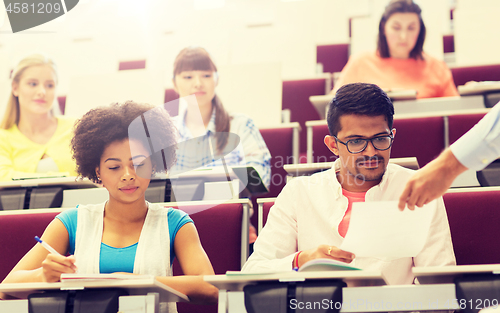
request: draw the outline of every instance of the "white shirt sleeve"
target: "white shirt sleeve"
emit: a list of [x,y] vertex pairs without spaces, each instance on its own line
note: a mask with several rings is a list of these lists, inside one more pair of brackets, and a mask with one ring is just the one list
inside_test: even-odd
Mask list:
[[483,169],[496,159],[500,157],[500,105],[497,104],[476,125],[453,144],[451,145],[450,149],[458,160],[466,167],[477,171]]

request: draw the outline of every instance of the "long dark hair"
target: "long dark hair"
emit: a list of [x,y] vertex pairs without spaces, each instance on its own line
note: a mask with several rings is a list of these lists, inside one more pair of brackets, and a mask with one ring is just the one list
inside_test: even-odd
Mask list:
[[[200,47],[187,47],[180,51],[174,62],[174,77],[184,71],[200,70],[203,71],[213,71],[217,74],[217,69],[208,52],[204,49]],[[222,151],[227,144],[229,135],[231,118],[226,110],[225,110],[219,97],[216,94],[212,100],[212,105],[215,110],[216,117],[215,121],[216,131],[215,135],[217,142],[217,150]]]
[[420,32],[416,43],[409,56],[410,58],[423,60],[423,46],[425,39],[426,33],[426,29],[423,21],[421,15],[421,8],[411,0],[392,0],[386,7],[379,24],[379,29],[377,45],[377,50],[381,58],[389,58],[390,54],[385,33],[385,26],[387,21],[393,13],[415,13],[418,15],[420,23]]

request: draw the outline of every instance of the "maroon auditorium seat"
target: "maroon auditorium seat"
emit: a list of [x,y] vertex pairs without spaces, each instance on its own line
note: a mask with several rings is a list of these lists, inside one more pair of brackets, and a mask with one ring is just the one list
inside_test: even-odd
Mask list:
[[30,210],[30,215],[23,211],[4,211],[0,213],[0,248],[1,252],[0,273],[0,280],[1,282],[17,263],[36,243],[34,236],[40,237],[47,226],[61,210],[58,209]]
[[179,98],[179,94],[173,89],[165,89],[165,95],[164,102],[166,103],[170,101],[175,100]]
[[323,72],[328,73],[341,72],[348,60],[349,56],[349,44],[348,43],[344,44],[324,45],[317,46],[317,63],[321,63],[323,66]]
[[58,97],[57,98],[58,103],[60,110],[61,114],[63,114],[64,116],[65,108],[66,96],[60,96]]
[[267,221],[269,212],[271,208],[274,204],[276,198],[261,198],[263,199],[259,199],[259,214],[261,214],[262,218],[259,217],[259,220],[262,220],[261,225],[259,225],[259,227],[258,231],[260,234],[261,228],[262,227],[264,227]]
[[480,113],[478,114],[451,115],[448,117],[449,137],[449,143],[450,145],[463,135],[475,125],[478,121],[484,117],[485,113]]
[[[286,183],[286,179],[287,173],[284,168],[284,164],[293,164],[293,127],[288,127],[286,128],[274,128],[260,129],[261,134],[271,154],[271,184],[269,190],[269,192],[261,196],[252,197],[253,207],[257,209],[257,199],[263,197],[275,197],[279,194]],[[252,225],[257,226],[258,224],[258,213],[256,209],[250,219]]]
[[455,52],[454,41],[454,35],[447,35],[443,36],[443,52],[446,53],[450,53]]
[[500,81],[500,64],[495,64],[493,65],[474,66],[468,67],[459,67],[451,68],[452,75],[456,86],[464,85],[467,81]]
[[325,162],[332,162],[336,160],[337,156],[332,153],[324,143],[324,138],[326,135],[330,135],[327,124],[323,125],[318,125],[312,126],[313,134],[313,156],[312,163]]
[[286,183],[286,179],[287,173],[282,166],[285,164],[294,164],[293,155],[293,128],[289,128],[274,128],[260,129],[260,132],[271,154],[271,182],[270,191],[264,196],[269,197],[275,197],[280,193],[282,188]]
[[123,61],[119,63],[119,71],[124,70],[144,69],[146,68],[146,60],[135,60],[131,61]]
[[179,98],[179,94],[173,89],[165,89],[165,96],[164,98],[165,108],[171,116],[176,116],[178,115],[179,105],[179,101],[178,103]]
[[458,265],[479,264],[495,264],[500,263],[500,251],[498,241],[500,235],[500,191],[498,188],[491,188],[482,187],[473,189],[477,191],[460,192],[448,193],[443,196],[448,217],[456,259]]
[[[198,205],[194,203],[178,208],[189,214],[193,220],[199,234],[202,245],[211,261],[216,274],[224,274],[229,270],[238,271],[241,267],[241,245],[242,221],[244,209],[243,204],[239,203],[223,203],[213,207],[204,205]],[[174,264],[174,275],[182,274],[181,270],[176,260]]]
[[408,118],[404,119],[395,119],[393,125],[396,130],[396,134],[391,153],[391,158],[416,157],[420,167],[422,167],[440,154],[444,148],[444,120],[440,115],[435,117]]
[[[316,79],[299,80],[287,81],[283,81],[282,100],[282,109],[289,109],[291,112],[291,122],[299,122],[302,129],[306,129],[305,124],[306,121],[315,120],[319,120],[320,117],[316,110],[309,100],[309,97],[313,95],[325,95],[325,90],[326,78],[318,78]],[[306,132],[302,131],[300,135],[300,146],[299,153],[305,153],[307,148],[306,145]]]
[[[234,204],[221,204],[207,209],[202,206],[193,205],[189,205],[189,208],[181,207],[180,209],[187,212],[193,220],[198,232],[202,245],[210,260],[216,274],[224,274],[228,271],[239,271],[241,267],[241,241],[243,210],[243,205],[239,203]],[[199,312],[217,312],[217,305],[195,305],[187,303],[177,303],[178,313]],[[173,265],[173,271],[174,275],[182,275],[182,271],[176,258]]]

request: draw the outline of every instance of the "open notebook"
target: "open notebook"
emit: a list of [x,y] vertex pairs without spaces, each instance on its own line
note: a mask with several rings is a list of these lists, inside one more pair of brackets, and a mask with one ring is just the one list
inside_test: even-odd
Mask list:
[[89,274],[67,273],[63,273],[61,276],[61,282],[82,281],[99,281],[122,280],[141,280],[148,279],[153,280],[155,276],[149,275],[144,275],[120,274],[115,273],[111,274]]

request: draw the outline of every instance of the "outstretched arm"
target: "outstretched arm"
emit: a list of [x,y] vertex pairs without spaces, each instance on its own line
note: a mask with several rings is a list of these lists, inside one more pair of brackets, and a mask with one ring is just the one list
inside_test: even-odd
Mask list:
[[420,207],[443,195],[448,189],[457,176],[468,169],[459,162],[450,149],[446,149],[439,157],[429,163],[413,175],[407,183],[405,188],[399,200],[399,209],[403,210],[406,204],[411,211],[417,206]]

